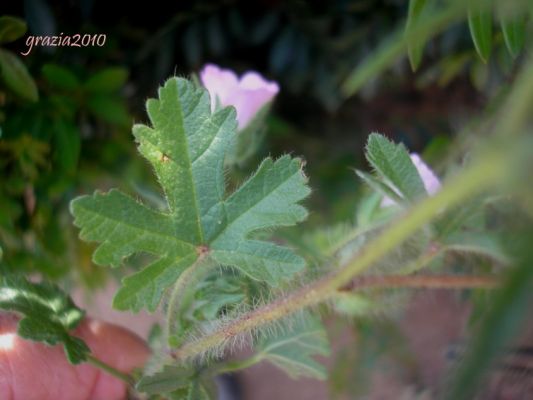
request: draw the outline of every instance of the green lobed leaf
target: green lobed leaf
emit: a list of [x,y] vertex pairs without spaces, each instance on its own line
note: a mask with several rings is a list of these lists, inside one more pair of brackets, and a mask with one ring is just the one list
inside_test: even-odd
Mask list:
[[[407,50],[411,68],[413,71],[417,70],[422,59],[426,38],[412,37],[407,42]],[[408,15],[406,25],[406,32],[410,31],[411,27],[419,21],[423,15],[424,11],[426,10],[427,0],[410,0],[409,2]]]
[[508,50],[512,57],[515,58],[519,55],[523,47],[525,39],[526,29],[525,30],[526,24],[525,18],[521,17],[511,19],[503,19],[501,22],[501,27],[503,34],[505,43]]
[[38,91],[35,83],[25,66],[16,55],[9,51],[0,48],[0,77],[6,86],[14,92],[17,95],[27,100],[34,102],[38,100]]
[[327,375],[326,368],[312,357],[319,355],[325,356],[329,354],[329,346],[325,330],[320,320],[315,317],[308,317],[296,321],[294,326],[284,334],[268,339],[263,340],[257,345],[258,353],[254,357],[259,361],[266,360],[280,368],[293,378],[297,378],[301,376],[310,377],[318,379],[325,379]]
[[366,155],[367,159],[384,181],[389,185],[396,189],[398,193],[407,200],[414,201],[427,194],[423,182],[404,145],[393,143],[384,136],[373,132],[369,137],[366,148]]
[[18,334],[25,339],[43,342],[49,345],[62,344],[68,360],[73,364],[78,364],[85,361],[90,352],[88,346],[80,339],[69,334],[69,331],[75,328],[84,316],[84,312],[75,306],[71,299],[56,286],[48,283],[32,283],[20,276],[2,276],[0,280],[0,308],[9,311],[15,312],[23,316],[18,325]]
[[118,267],[126,257],[136,253],[148,253],[155,259],[150,265],[123,280],[123,285],[113,301],[116,308],[137,311],[146,306],[151,312],[157,307],[165,290],[175,282],[183,271],[207,260],[237,268],[252,278],[277,285],[304,267],[304,260],[285,247],[272,243],[248,238],[250,234],[258,230],[293,225],[308,216],[306,210],[297,203],[308,195],[307,179],[302,171],[300,160],[284,156],[275,161],[269,158],[263,161],[256,173],[231,195],[225,196],[224,161],[229,147],[233,144],[236,130],[235,110],[231,107],[211,113],[209,93],[184,79],[170,78],[159,91],[159,99],[148,99],[147,108],[152,126],[134,125],[133,131],[140,152],[152,165],[164,192],[168,208],[163,211],[155,211],[117,190],[77,198],[70,205],[82,239],[101,243],[92,257],[97,264]]
[[481,59],[485,62],[487,62],[491,52],[492,44],[492,15],[490,11],[482,10],[477,10],[474,8],[470,7],[468,11],[468,23],[472,39],[476,50]]
[[26,33],[27,27],[26,23],[22,20],[18,18],[10,16],[0,16],[0,43],[5,43],[12,42],[23,36]]

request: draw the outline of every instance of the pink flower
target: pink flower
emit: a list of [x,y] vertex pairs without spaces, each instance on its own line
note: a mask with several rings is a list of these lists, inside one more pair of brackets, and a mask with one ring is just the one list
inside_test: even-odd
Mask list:
[[218,66],[211,64],[206,64],[200,73],[200,78],[202,83],[210,93],[212,107],[213,111],[217,105],[223,106],[227,106],[231,105],[235,107],[237,114],[238,128],[241,130],[246,127],[263,106],[271,102],[279,91],[279,85],[275,82],[265,80],[259,73],[252,71],[247,72],[239,79],[233,71],[219,68]]
[[[411,153],[410,155],[411,159],[417,170],[421,178],[423,183],[426,190],[429,195],[433,195],[440,190],[441,186],[440,181],[434,173],[421,158],[417,153]],[[395,201],[388,197],[384,197],[381,203],[381,207],[390,206],[396,204]]]

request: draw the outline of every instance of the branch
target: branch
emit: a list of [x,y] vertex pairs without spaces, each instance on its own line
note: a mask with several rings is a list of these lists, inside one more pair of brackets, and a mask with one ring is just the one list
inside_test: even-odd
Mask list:
[[339,291],[355,291],[374,288],[417,288],[440,289],[452,289],[495,288],[500,285],[500,281],[499,277],[489,276],[471,276],[449,275],[414,275],[410,276],[398,275],[384,275],[380,276],[367,276],[358,278],[354,280],[349,284],[339,289]]

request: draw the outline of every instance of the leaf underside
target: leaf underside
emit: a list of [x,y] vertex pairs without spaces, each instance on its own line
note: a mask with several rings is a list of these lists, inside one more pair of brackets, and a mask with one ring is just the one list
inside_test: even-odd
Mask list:
[[285,333],[275,337],[261,341],[258,345],[258,357],[263,360],[267,360],[283,370],[291,377],[296,378],[303,376],[319,379],[326,379],[327,372],[324,366],[311,357],[319,355],[325,356],[329,354],[329,345],[324,327],[319,319],[315,317],[308,317],[304,319],[296,320],[294,326]]
[[212,113],[208,92],[184,79],[171,77],[159,91],[159,99],[148,99],[147,108],[151,126],[137,124],[132,129],[140,152],[151,164],[166,197],[167,209],[163,211],[154,210],[118,190],[79,197],[70,204],[81,239],[100,243],[93,256],[94,263],[119,267],[127,257],[137,253],[153,255],[154,261],[141,270],[125,278],[114,300],[114,308],[137,311],[144,307],[151,311],[156,309],[165,290],[175,282],[183,271],[193,266],[206,255],[220,265],[232,266],[254,279],[264,281],[275,287],[304,267],[304,260],[290,249],[273,243],[250,238],[250,234],[259,230],[293,225],[307,217],[307,210],[297,203],[310,194],[300,160],[285,156],[275,160],[268,158],[263,161],[255,173],[234,192],[229,195],[225,193],[224,170],[224,158],[233,144],[237,126],[233,106]]
[[25,339],[43,342],[48,345],[62,344],[68,360],[74,365],[85,361],[90,350],[82,340],[69,334],[69,331],[75,328],[84,316],[84,312],[75,306],[71,299],[56,286],[48,283],[31,283],[22,277],[14,276],[5,276],[0,278],[0,308],[9,311],[22,315],[18,325],[18,334]]

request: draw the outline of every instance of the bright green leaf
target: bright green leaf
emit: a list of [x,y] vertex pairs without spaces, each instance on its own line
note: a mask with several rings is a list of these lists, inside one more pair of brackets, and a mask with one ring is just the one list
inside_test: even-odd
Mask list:
[[505,19],[501,21],[501,27],[503,34],[505,43],[508,50],[512,57],[515,58],[519,55],[523,47],[525,38],[525,18],[516,18],[514,19]]
[[112,67],[100,71],[93,75],[84,83],[84,87],[87,91],[97,93],[106,94],[114,92],[122,88],[127,81],[128,75],[127,69],[118,67]]
[[292,225],[304,219],[308,212],[297,203],[308,195],[307,179],[301,169],[301,161],[284,156],[277,160],[266,159],[251,178],[232,194],[226,197],[224,179],[224,159],[236,131],[235,110],[227,108],[211,113],[208,92],[183,79],[171,77],[159,91],[159,99],[148,99],[147,106],[152,126],[135,125],[133,129],[141,153],[153,166],[166,198],[168,209],[161,212],[150,209],[121,192],[113,190],[105,194],[97,193],[74,200],[71,205],[76,225],[81,227],[81,239],[101,242],[93,257],[96,264],[119,266],[126,257],[136,253],[152,254],[155,259],[149,266],[123,280],[124,285],[115,296],[114,306],[120,309],[138,310],[143,306],[153,311],[159,303],[164,291],[175,282],[182,272],[200,262],[211,259],[221,264],[237,268],[251,277],[275,285],[290,277],[304,266],[304,260],[285,247],[272,243],[248,238],[251,233],[260,230]]
[[35,83],[25,66],[16,55],[9,51],[0,48],[0,76],[4,84],[17,95],[27,100],[34,102],[38,100],[38,91]]
[[388,185],[393,187],[407,200],[413,201],[427,194],[422,180],[415,166],[412,161],[408,152],[403,144],[395,144],[382,135],[373,132],[369,137],[366,148],[366,156],[368,160],[380,176]]
[[471,36],[475,47],[478,54],[483,61],[487,62],[491,52],[492,42],[492,15],[490,11],[482,10],[476,10],[472,8],[469,8],[468,13],[468,22]]
[[26,23],[22,20],[18,18],[10,16],[0,16],[0,43],[5,43],[12,42],[16,40],[24,35],[27,29]]
[[[407,44],[407,51],[412,70],[416,71],[420,64],[423,54],[426,38],[413,37],[408,39]],[[426,8],[427,0],[410,0],[409,2],[408,15],[406,25],[406,32],[409,32],[411,27],[421,19]]]
[[297,378],[301,376],[310,377],[318,379],[325,379],[327,375],[326,368],[312,357],[319,355],[325,356],[329,354],[329,346],[325,330],[319,318],[311,317],[307,318],[295,321],[293,326],[284,334],[269,339],[263,340],[257,346],[258,352],[254,357],[258,361],[267,360],[283,370],[293,378]]
[[58,65],[54,64],[47,64],[43,66],[42,71],[43,75],[50,85],[56,88],[69,91],[73,91],[79,88],[80,84],[79,80],[75,74],[68,69]]
[[69,331],[75,328],[84,316],[84,312],[75,306],[71,299],[56,286],[46,283],[32,283],[21,277],[11,276],[0,277],[0,308],[9,311],[15,312],[22,315],[18,328],[18,334],[25,339],[43,342],[49,345],[62,344],[67,358],[71,363],[76,364],[85,361],[90,350],[82,340],[69,334]]

